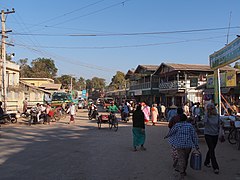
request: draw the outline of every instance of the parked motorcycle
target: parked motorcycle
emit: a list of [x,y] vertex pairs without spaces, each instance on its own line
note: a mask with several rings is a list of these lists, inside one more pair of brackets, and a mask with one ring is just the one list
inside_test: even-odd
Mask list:
[[4,115],[0,116],[0,122],[1,124],[12,123],[17,123],[17,120],[16,113],[5,113],[7,114],[2,114]]

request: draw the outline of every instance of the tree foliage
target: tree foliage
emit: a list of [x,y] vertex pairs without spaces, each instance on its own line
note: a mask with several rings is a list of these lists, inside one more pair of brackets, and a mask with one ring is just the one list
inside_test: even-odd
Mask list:
[[71,87],[71,83],[72,85],[72,89],[75,90],[82,90],[86,89],[90,92],[92,92],[96,91],[101,92],[106,86],[106,84],[105,79],[97,77],[93,77],[92,79],[88,79],[86,80],[82,77],[77,78],[70,75],[62,75],[59,77],[57,77],[57,73],[58,69],[55,66],[54,60],[46,58],[38,58],[32,61],[29,66],[28,60],[27,58],[25,59],[21,59],[19,60],[20,70],[20,77],[25,78],[49,78],[54,79],[55,83],[61,83],[63,88],[69,90]]
[[125,87],[126,85],[125,74],[123,72],[119,71],[118,72],[117,70],[116,75],[114,75],[110,84],[110,86],[114,88],[115,90],[119,89],[123,89],[127,87]]
[[57,78],[60,83],[62,84],[62,88],[67,89],[71,88],[70,87],[71,81],[71,76],[69,75],[63,75]]
[[28,64],[28,60],[26,57],[25,59],[21,59],[19,60],[20,70],[20,77],[25,78],[31,77],[33,73],[32,69],[31,68]]
[[103,90],[105,88],[106,84],[105,79],[96,77],[93,77],[91,80],[89,79],[86,80],[86,88],[91,92],[96,90],[100,91],[98,90]]
[[57,74],[58,69],[55,66],[54,60],[51,59],[39,58],[37,59],[36,59],[31,62],[32,68],[31,68],[34,73],[33,76],[34,77],[50,78],[54,78]]
[[29,65],[28,64],[28,60],[27,58],[25,59],[21,59],[19,60],[20,68],[20,77],[29,78],[52,78],[56,77],[57,72],[58,70],[55,66],[54,60],[45,58],[40,58],[36,59],[31,62],[31,66]]

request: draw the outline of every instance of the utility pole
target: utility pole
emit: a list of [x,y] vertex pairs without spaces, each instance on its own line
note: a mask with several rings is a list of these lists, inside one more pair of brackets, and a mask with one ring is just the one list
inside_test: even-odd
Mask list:
[[7,112],[7,100],[6,102],[7,91],[6,82],[7,84],[6,71],[6,42],[6,38],[9,38],[6,35],[7,32],[12,32],[10,31],[6,31],[5,26],[5,22],[6,22],[5,18],[5,14],[15,13],[15,11],[13,8],[12,11],[7,10],[6,13],[3,9],[1,12],[1,22],[2,28],[1,35],[2,33],[1,49],[1,53],[2,69],[2,86],[3,92],[2,90],[3,98],[3,106],[4,104],[3,108],[4,112]]

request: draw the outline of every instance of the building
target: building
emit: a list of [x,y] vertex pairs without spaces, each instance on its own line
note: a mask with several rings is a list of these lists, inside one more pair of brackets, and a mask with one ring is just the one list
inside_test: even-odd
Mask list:
[[[125,77],[129,82],[129,89],[127,93],[128,98],[133,97],[139,102],[144,101],[148,104],[158,103],[162,103],[168,106],[174,104],[180,106],[186,102],[202,102],[202,93],[197,87],[207,82],[207,76],[214,73],[209,65],[186,64],[170,63],[162,63],[158,66],[154,65],[139,65],[133,73],[128,73]],[[228,66],[219,69],[222,71],[230,71],[236,69]]]
[[1,69],[0,78],[0,82],[1,94],[0,98],[3,103],[4,103],[4,94],[3,83],[5,83],[6,91],[6,102],[7,110],[16,110],[18,106],[19,92],[20,91],[19,84],[19,78],[20,66],[15,63],[11,61],[6,61],[6,69],[5,76],[6,74],[5,82],[3,82],[3,69]]
[[159,94],[158,91],[158,77],[154,76],[153,75],[159,66],[160,65],[138,65],[134,72],[130,71],[129,70],[127,74],[125,77],[128,82],[128,87],[127,98],[129,99],[133,99],[133,98],[138,102],[143,101],[147,103],[148,104],[153,104],[151,103],[155,102],[155,97]]

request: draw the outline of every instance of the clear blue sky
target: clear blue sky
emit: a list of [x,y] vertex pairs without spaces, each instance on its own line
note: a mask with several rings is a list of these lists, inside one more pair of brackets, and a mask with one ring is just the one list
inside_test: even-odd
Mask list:
[[[6,40],[16,45],[13,47],[7,46],[7,52],[16,54],[14,61],[25,58],[29,58],[29,62],[37,58],[49,58],[53,59],[58,69],[58,75],[67,74],[90,79],[94,76],[106,79],[107,84],[118,70],[125,73],[130,69],[135,68],[140,64],[146,64],[159,65],[163,62],[195,64],[209,64],[209,55],[223,47],[227,42],[227,35],[229,30],[228,43],[235,39],[237,34],[240,34],[240,0],[203,0],[199,1],[191,0],[105,0],[63,0],[59,1],[55,0],[1,0],[0,4],[1,10],[15,8],[16,13],[7,15],[6,25],[7,29],[12,29],[13,33],[8,33],[9,38]],[[231,27],[228,30],[229,22]]]

